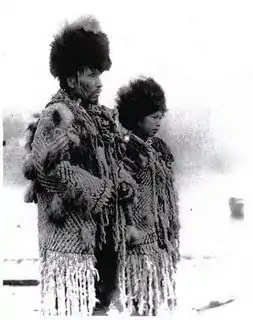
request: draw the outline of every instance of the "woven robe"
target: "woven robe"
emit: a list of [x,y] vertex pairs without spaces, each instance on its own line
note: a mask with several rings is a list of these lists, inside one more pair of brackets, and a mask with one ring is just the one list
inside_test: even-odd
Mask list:
[[[124,200],[124,196],[120,196],[121,185],[130,186],[131,180],[121,163],[123,144],[109,110],[102,106],[88,105],[84,107],[79,100],[71,99],[63,90],[59,90],[43,111],[38,121],[31,144],[31,150],[26,163],[25,176],[32,181],[29,191],[38,207],[39,250],[40,254],[41,272],[42,314],[47,315],[92,315],[97,300],[110,299],[116,279],[116,254],[120,241],[122,223],[121,219],[120,202]],[[102,250],[108,252],[106,257],[101,254]]]
[[175,275],[177,263],[179,259],[179,223],[177,194],[174,187],[172,167],[173,161],[173,157],[168,147],[164,141],[155,137],[146,142],[131,133],[129,142],[127,144],[127,156],[125,159],[125,165],[132,174],[138,186],[138,198],[135,204],[131,205],[125,213],[126,225],[126,246],[125,267],[121,269],[121,275],[119,279],[120,297],[125,310],[128,314],[135,315],[158,315],[160,311],[171,311],[176,304],[175,287]]

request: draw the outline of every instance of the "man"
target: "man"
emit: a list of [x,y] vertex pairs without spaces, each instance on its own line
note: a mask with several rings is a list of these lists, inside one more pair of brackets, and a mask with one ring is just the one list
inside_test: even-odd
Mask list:
[[121,161],[124,151],[124,144],[109,110],[97,103],[102,86],[99,78],[102,72],[110,69],[109,42],[106,34],[102,32],[98,21],[90,16],[66,25],[51,44],[50,61],[50,71],[59,81],[61,88],[47,105],[36,123],[30,127],[30,136],[27,146],[30,151],[24,170],[25,177],[32,181],[26,197],[27,202],[35,201],[38,206],[39,245],[41,266],[41,282],[43,310],[44,315],[92,315],[98,298],[101,308],[108,308],[113,298],[117,276],[117,261],[122,258],[124,249],[121,243],[121,235],[124,229],[123,207],[134,195],[131,177],[124,170]]

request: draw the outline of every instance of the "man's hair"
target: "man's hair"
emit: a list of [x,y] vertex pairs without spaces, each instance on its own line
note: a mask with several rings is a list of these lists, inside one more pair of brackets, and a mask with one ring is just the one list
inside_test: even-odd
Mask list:
[[118,111],[119,117],[120,122],[126,129],[131,130],[135,128],[138,122],[148,115],[161,111],[162,113],[166,113],[166,100],[164,92],[161,86],[152,78],[146,78],[142,77],[131,81],[128,85],[120,88],[117,93],[116,100],[116,107]]

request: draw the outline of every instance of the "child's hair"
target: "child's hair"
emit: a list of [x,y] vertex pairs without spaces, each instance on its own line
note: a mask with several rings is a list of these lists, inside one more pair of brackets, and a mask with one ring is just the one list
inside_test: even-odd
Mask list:
[[136,127],[137,123],[145,117],[158,111],[164,113],[167,111],[166,106],[166,101],[165,94],[161,86],[152,78],[143,78],[145,77],[133,80],[126,86],[120,88],[117,93],[116,100],[116,107],[118,111],[120,123],[128,130],[132,130]]

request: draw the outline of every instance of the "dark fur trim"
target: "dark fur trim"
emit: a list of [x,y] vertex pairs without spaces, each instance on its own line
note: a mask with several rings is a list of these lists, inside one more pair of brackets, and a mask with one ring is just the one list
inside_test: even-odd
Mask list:
[[52,116],[53,122],[55,126],[58,126],[60,124],[61,120],[61,116],[58,110],[54,110]]
[[43,112],[43,123],[44,127],[48,129],[55,128],[65,129],[69,128],[73,124],[74,118],[74,116],[70,109],[63,103],[59,102],[55,102],[57,103],[48,104],[46,108]]
[[119,187],[118,191],[119,195],[119,198],[122,203],[124,202],[129,203],[130,199],[131,199],[134,201],[136,201],[138,193],[138,186],[137,186],[135,181],[132,177],[129,172],[128,173],[125,169],[121,169],[119,172]]
[[64,213],[63,202],[63,201],[56,193],[53,198],[51,203],[51,207],[49,219],[52,222],[58,225],[61,225],[65,223],[66,217]]
[[26,141],[27,139],[27,141],[25,145],[25,149],[29,151],[33,150],[32,149],[32,145],[34,138],[35,134],[38,124],[38,120],[29,124],[27,129],[28,133]]
[[132,226],[128,226],[126,232],[126,240],[129,246],[130,245],[135,245],[139,243],[145,236],[146,235],[145,232],[142,231],[137,229],[136,227]]
[[109,55],[109,41],[106,34],[100,31],[98,32],[94,32],[95,20],[91,20],[89,16],[87,19],[83,18],[81,23],[77,23],[67,24],[60,34],[57,35],[51,44],[50,61],[50,70],[52,75],[60,79],[77,76],[78,71],[82,71],[85,66],[102,72],[111,68],[111,61]]
[[73,130],[68,130],[67,133],[68,136],[70,141],[71,142],[73,147],[78,147],[80,144],[80,140],[79,136],[75,133],[74,132]]
[[35,187],[35,183],[33,182],[31,182],[27,189],[26,194],[25,192],[24,202],[27,203],[37,203],[37,199]]
[[84,250],[89,250],[95,247],[95,232],[92,230],[87,229],[83,227],[82,227],[80,231],[80,235],[82,239],[83,243]]
[[55,168],[56,166],[60,161],[62,156],[61,151],[57,152],[48,151],[44,160],[43,163],[44,172],[52,178],[54,177],[54,173],[52,172]]
[[24,163],[23,169],[23,173],[26,179],[30,180],[34,180],[36,177],[36,169],[34,165],[31,157],[29,157]]
[[36,130],[37,126],[36,123],[37,125],[37,121],[33,122],[28,125],[27,131],[28,130],[32,132],[34,132]]
[[92,199],[90,198],[85,194],[81,192],[81,195],[77,192],[71,197],[75,199],[72,203],[73,208],[80,209],[82,210],[84,218],[86,218],[89,216],[90,216],[91,211],[91,207]]
[[149,115],[158,111],[166,112],[166,101],[164,92],[162,88],[154,79],[150,78],[140,78],[130,82],[128,86],[120,88],[117,94],[116,101],[116,107],[118,110],[118,115],[120,123],[127,129],[130,130],[134,129],[139,121],[143,119],[145,116]]

